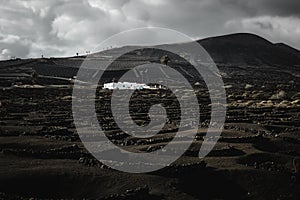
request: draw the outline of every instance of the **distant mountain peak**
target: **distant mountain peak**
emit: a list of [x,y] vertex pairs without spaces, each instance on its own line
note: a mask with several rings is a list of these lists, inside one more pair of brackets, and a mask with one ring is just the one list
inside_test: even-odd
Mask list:
[[198,41],[207,51],[216,63],[220,64],[231,65],[258,65],[280,66],[291,67],[300,65],[300,51],[297,50],[285,44],[279,43],[280,44],[275,44],[260,36],[250,33],[234,33],[234,34],[212,37],[204,39]]
[[239,44],[256,45],[254,44],[267,45],[272,45],[272,42],[271,42],[264,38],[260,36],[250,33],[233,33],[235,34],[230,34],[226,35],[211,37],[203,39],[198,41],[199,42],[202,44],[204,43],[208,43],[212,41],[217,44],[217,43],[222,43]]

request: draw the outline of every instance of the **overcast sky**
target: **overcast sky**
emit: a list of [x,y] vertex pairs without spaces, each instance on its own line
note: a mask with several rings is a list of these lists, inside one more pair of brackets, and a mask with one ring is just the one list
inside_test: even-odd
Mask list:
[[248,32],[257,34],[274,42],[283,42],[296,48],[300,49],[300,0],[294,0],[36,0],[32,1],[28,0],[0,0],[0,60],[8,59],[12,56],[21,57],[40,57],[42,54],[47,57],[54,56],[73,56],[77,52],[82,54],[93,49],[102,41],[112,35],[124,30],[140,27],[155,26],[169,28],[182,32],[194,38],[202,38],[238,32]]

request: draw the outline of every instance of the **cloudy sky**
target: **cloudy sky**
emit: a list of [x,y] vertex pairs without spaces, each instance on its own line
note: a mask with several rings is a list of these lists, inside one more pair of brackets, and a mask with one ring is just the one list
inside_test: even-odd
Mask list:
[[8,59],[12,56],[25,58],[30,57],[40,57],[42,54],[47,57],[54,56],[73,56],[77,52],[82,54],[93,49],[102,41],[112,35],[127,29],[152,26],[170,28],[184,33],[196,39],[238,32],[249,32],[257,34],[274,42],[283,42],[296,48],[300,49],[300,0],[294,0],[32,0],[0,0],[0,60]]

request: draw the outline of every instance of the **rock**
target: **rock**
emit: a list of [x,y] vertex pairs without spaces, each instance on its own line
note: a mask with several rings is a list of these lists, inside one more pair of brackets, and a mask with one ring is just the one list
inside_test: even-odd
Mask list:
[[254,86],[250,84],[246,84],[245,87],[245,89],[249,89],[253,87]]
[[72,96],[65,96],[60,99],[64,100],[72,100]]
[[[300,100],[298,99],[293,101],[290,103],[293,105],[299,105],[300,104]],[[0,105],[1,107],[1,102]]]
[[291,105],[290,104],[287,100],[286,100],[281,101],[279,104],[275,105],[278,107],[285,108]]
[[224,87],[225,89],[229,89],[233,87],[232,85],[225,85]]
[[286,92],[282,90],[281,89],[278,93],[274,94],[270,97],[271,100],[278,99],[284,99],[286,96]]

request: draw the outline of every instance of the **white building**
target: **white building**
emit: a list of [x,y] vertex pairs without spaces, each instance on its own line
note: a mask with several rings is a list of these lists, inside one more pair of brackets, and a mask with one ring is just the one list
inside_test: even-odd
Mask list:
[[116,89],[125,90],[123,89],[132,90],[136,90],[147,89],[151,89],[151,87],[145,84],[136,83],[130,82],[111,82],[113,83],[108,83],[104,84],[104,89]]

